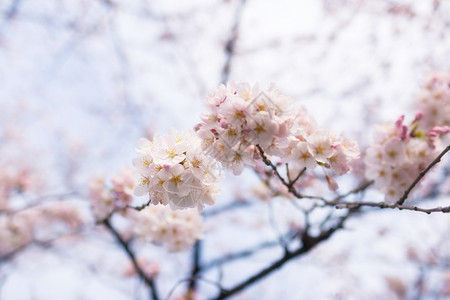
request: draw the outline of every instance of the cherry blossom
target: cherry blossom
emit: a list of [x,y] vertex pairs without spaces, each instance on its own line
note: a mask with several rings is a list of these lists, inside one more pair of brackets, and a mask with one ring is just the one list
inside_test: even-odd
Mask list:
[[394,202],[400,199],[404,192],[409,186],[437,155],[442,147],[440,143],[439,137],[449,131],[446,128],[432,129],[425,134],[416,130],[420,126],[419,122],[423,120],[420,113],[413,121],[410,126],[403,125],[404,116],[400,117],[393,126],[385,125],[376,127],[375,140],[373,144],[367,149],[365,159],[366,168],[365,175],[369,180],[374,180],[375,187],[381,190],[385,195],[385,202]]
[[215,198],[220,190],[218,183],[220,179],[217,163],[205,153],[201,149],[201,139],[196,136],[192,131],[185,131],[181,133],[171,130],[167,135],[155,135],[153,141],[149,141],[145,139],[140,139],[137,151],[142,155],[133,160],[133,164],[137,170],[140,176],[137,186],[135,189],[135,195],[140,196],[148,194],[150,203],[155,204],[170,205],[172,209],[183,209],[196,207],[202,209],[205,204],[211,205],[215,203]]
[[135,182],[129,169],[125,169],[118,175],[112,178],[111,186],[108,186],[103,176],[93,177],[90,181],[89,186],[90,192],[89,196],[92,203],[92,207],[96,221],[101,221],[108,218],[114,210],[120,210],[126,208],[131,203],[132,199]]
[[138,213],[133,214],[134,230],[138,236],[147,241],[162,244],[167,247],[170,252],[176,252],[185,250],[192,246],[196,241],[202,237],[203,227],[200,213],[197,209],[173,210],[167,206],[149,206]]
[[427,79],[421,91],[420,91],[414,104],[414,108],[421,112],[423,116],[420,123],[420,128],[426,132],[436,126],[450,126],[450,73],[440,72],[429,75]]
[[205,99],[208,110],[202,114],[201,123],[196,126],[197,134],[202,140],[201,145],[203,150],[214,157],[226,168],[232,170],[234,175],[241,174],[245,166],[256,167],[255,160],[258,156],[255,146],[261,147],[266,155],[275,156],[277,160],[289,164],[295,168],[300,170],[304,168],[313,169],[320,164],[324,168],[330,168],[337,175],[342,175],[351,170],[351,162],[359,157],[359,149],[357,144],[343,135],[335,136],[332,132],[319,128],[314,119],[309,116],[302,107],[293,107],[291,98],[283,94],[273,85],[262,91],[257,85],[251,89],[249,83],[237,83],[229,82],[226,86],[222,85],[210,92],[210,96]]

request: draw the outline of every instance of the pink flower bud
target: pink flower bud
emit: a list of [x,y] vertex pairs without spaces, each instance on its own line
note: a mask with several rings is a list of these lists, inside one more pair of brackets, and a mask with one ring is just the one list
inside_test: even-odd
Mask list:
[[440,135],[445,134],[450,132],[450,127],[446,126],[437,126],[433,127],[430,131],[430,133],[432,132],[436,134],[436,135]]
[[419,121],[423,116],[423,113],[422,112],[418,112],[415,117],[414,121],[413,122]]
[[403,115],[399,117],[395,123],[396,127],[400,128],[402,127],[405,116]]
[[329,190],[334,191],[335,191],[339,188],[337,182],[333,179],[327,174],[325,174]]
[[404,140],[408,138],[407,131],[407,127],[403,125],[401,128],[401,136],[400,136],[402,140]]

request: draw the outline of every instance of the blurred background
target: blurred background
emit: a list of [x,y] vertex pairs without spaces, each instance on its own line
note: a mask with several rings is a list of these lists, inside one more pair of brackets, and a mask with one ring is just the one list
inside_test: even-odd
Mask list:
[[[230,0],[151,1],[147,0],[0,0],[0,165],[3,170],[27,173],[27,197],[34,199],[43,195],[69,195],[74,202],[86,195],[88,182],[93,175],[100,174],[110,177],[130,164],[139,138],[174,128],[180,130],[194,128],[204,107],[203,100],[207,93],[225,79],[258,83],[265,89],[273,81],[283,93],[291,96],[325,127],[357,139],[362,148],[370,142],[373,123],[394,122],[401,114],[415,115],[410,106],[429,72],[450,70],[450,1],[428,0],[393,1],[383,0],[306,0],[302,1]],[[445,214],[429,216],[397,211],[382,211],[352,219],[347,228],[306,256],[291,263],[280,271],[239,295],[235,299],[450,299],[450,245],[448,241],[450,222]],[[45,246],[36,245],[11,259],[0,261],[0,299],[145,299],[144,286],[135,278],[122,279],[127,260],[118,248],[110,246],[112,241],[84,229],[80,235]],[[212,255],[274,237],[268,218],[267,204],[262,203],[249,210],[207,220],[207,237]],[[142,253],[161,264],[161,295],[167,295],[189,263],[189,254],[168,254],[158,247],[141,245]],[[250,171],[238,177],[227,176],[218,203],[249,196],[256,178]],[[255,271],[274,259],[280,251],[266,251],[238,266],[229,267],[223,281],[234,282],[234,273]],[[281,201],[276,204],[280,223],[296,218]],[[89,203],[81,201],[78,205],[83,216],[89,220]],[[206,295],[212,287],[205,285]],[[238,231],[239,239],[233,238]]]

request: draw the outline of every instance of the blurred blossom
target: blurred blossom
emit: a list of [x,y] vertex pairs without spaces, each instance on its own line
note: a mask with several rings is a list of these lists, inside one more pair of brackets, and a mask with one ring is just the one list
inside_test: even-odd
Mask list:
[[131,202],[133,198],[133,191],[135,187],[135,181],[133,178],[129,169],[124,169],[121,173],[113,177],[110,185],[107,184],[105,178],[101,176],[91,178],[89,185],[90,194],[89,195],[91,202],[94,215],[97,221],[101,221],[106,219],[116,210],[121,210],[127,207]]
[[[160,267],[158,263],[142,258],[138,258],[136,261],[143,271],[149,278],[153,278],[157,276],[160,271]],[[123,271],[124,276],[128,277],[131,276],[135,276],[138,274],[136,270],[136,269],[131,261],[128,261]]]
[[138,236],[147,241],[162,244],[171,252],[176,252],[185,250],[192,246],[196,241],[202,237],[203,227],[201,215],[197,209],[173,210],[168,206],[160,206],[150,206],[137,213],[133,214],[134,222],[134,230]]
[[429,76],[422,89],[419,93],[416,100],[413,105],[414,108],[421,112],[423,116],[420,122],[420,129],[427,131],[436,126],[450,126],[450,73],[440,72],[442,73],[434,73]]
[[410,126],[403,125],[404,116],[400,117],[393,125],[376,126],[376,130],[374,143],[370,145],[366,152],[365,160],[366,168],[365,176],[369,179],[375,181],[375,186],[385,194],[385,200],[388,202],[394,202],[400,199],[405,191],[428,165],[438,154],[442,147],[438,134],[432,129],[426,134],[416,130],[426,115],[418,121],[416,118]]

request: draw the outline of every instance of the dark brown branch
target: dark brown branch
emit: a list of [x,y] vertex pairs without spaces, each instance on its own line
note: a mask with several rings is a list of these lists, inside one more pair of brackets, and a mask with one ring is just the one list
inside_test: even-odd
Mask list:
[[263,161],[267,166],[271,167],[276,176],[277,176],[284,185],[288,186],[288,184],[287,182],[279,173],[276,166],[268,159],[264,152],[264,151],[260,145],[256,145],[256,146]]
[[443,173],[440,180],[434,183],[432,183],[432,187],[424,196],[423,194],[423,198],[427,199],[431,199],[436,197],[439,195],[440,191],[440,189],[450,175],[450,165],[449,165],[444,168]]
[[134,252],[129,248],[129,243],[124,240],[117,231],[110,223],[109,219],[102,221],[105,226],[113,235],[122,247],[132,262],[139,276],[145,283],[149,287],[151,292],[151,296],[153,300],[160,300],[157,292],[156,286],[152,278],[147,276],[138,263],[135,256]]
[[441,206],[432,208],[423,208],[415,206],[410,206],[400,205],[396,203],[391,204],[384,202],[342,202],[338,204],[330,204],[335,205],[337,209],[348,208],[358,208],[366,206],[367,207],[375,207],[387,209],[394,209],[414,211],[423,212],[429,214],[437,212],[444,213],[450,213],[450,206],[442,207]]
[[[234,261],[251,256],[261,250],[266,249],[282,246],[279,241],[266,241],[252,247],[232,253],[223,256],[212,260],[210,262],[206,263],[202,266],[202,272],[218,266],[221,266]],[[299,236],[299,232],[289,231],[284,237],[285,240],[290,241],[294,240],[295,238]]]
[[412,190],[431,169],[435,165],[440,162],[443,156],[450,151],[450,145],[445,148],[419,175],[409,187],[405,191],[402,197],[397,202],[392,204],[383,202],[343,202],[339,200],[346,198],[351,194],[355,194],[363,191],[373,184],[373,181],[364,182],[361,186],[342,195],[337,196],[334,200],[330,201],[322,197],[311,196],[307,196],[299,194],[292,185],[292,181],[289,183],[281,176],[276,167],[267,157],[264,153],[263,149],[258,145],[256,145],[263,162],[272,169],[275,176],[279,178],[282,183],[288,188],[289,192],[299,199],[304,198],[317,199],[323,201],[325,206],[335,206],[339,209],[345,208],[349,208],[353,209],[360,208],[365,206],[370,207],[386,208],[393,209],[406,210],[422,212],[429,214],[437,212],[446,213],[450,213],[450,206],[445,207],[425,208],[414,206],[407,206],[403,204]]
[[414,181],[405,191],[403,195],[396,203],[398,205],[402,205],[407,198],[410,192],[430,170],[433,166],[440,162],[443,156],[449,151],[450,151],[450,145],[448,145],[428,166],[424,169]]
[[[339,200],[347,196],[346,194],[337,198],[333,201],[329,202],[325,201],[325,205],[336,205],[336,208],[340,209],[343,208],[358,208],[366,206],[367,207],[376,207],[386,209],[394,209],[416,211],[425,213],[429,214],[437,212],[444,213],[450,213],[450,206],[445,207],[423,208],[416,206],[408,206],[403,204],[409,195],[412,190],[420,181],[432,168],[434,166],[441,161],[442,157],[448,152],[450,151],[450,144],[419,174],[411,185],[407,188],[402,196],[398,201],[394,203],[378,202],[339,202]],[[369,182],[363,185],[358,189],[362,190],[370,186],[374,182]]]
[[146,202],[139,206],[132,206],[128,205],[127,208],[130,208],[135,210],[140,211],[144,209],[149,206],[150,206],[151,202],[151,199],[149,199],[148,202]]
[[[288,191],[296,197],[300,199],[305,198],[322,200],[323,201],[328,201],[322,197],[317,196],[313,196],[303,195],[297,192],[295,188],[294,189],[293,184],[289,183],[282,177],[278,171],[277,167],[268,159],[264,152],[264,151],[260,145],[256,145],[256,147],[264,163],[272,169],[275,175],[288,189]],[[299,175],[301,176],[302,172]]]
[[302,169],[296,177],[292,180],[290,180],[289,185],[293,186],[298,180],[306,171],[307,168],[306,167]]
[[[222,290],[222,287],[220,283],[206,279],[200,276],[196,276],[195,278],[185,278],[180,280],[172,287],[167,296],[165,299],[170,300],[168,299],[172,299],[172,294],[174,293],[178,286],[179,286],[185,282],[189,282],[193,280],[201,281],[207,283],[216,287],[220,290]],[[195,295],[193,295],[188,293],[187,295],[184,295],[184,297],[194,297],[196,300]]]
[[188,293],[193,293],[196,289],[197,285],[197,281],[196,280],[197,276],[201,271],[202,270],[201,263],[201,250],[202,245],[200,240],[197,240],[192,251],[192,264],[191,279],[189,282],[188,290],[189,289]]
[[252,276],[240,283],[233,287],[229,289],[223,289],[217,297],[212,299],[220,300],[221,299],[225,299],[237,293],[258,281],[277,270],[289,261],[304,254],[308,252],[321,242],[326,240],[332,236],[338,229],[342,228],[345,221],[348,217],[352,214],[353,210],[350,210],[346,216],[340,218],[339,222],[333,227],[325,231],[322,231],[320,235],[316,237],[312,237],[305,231],[302,237],[302,246],[293,252],[286,252],[284,256],[274,262],[269,266],[256,273]]

